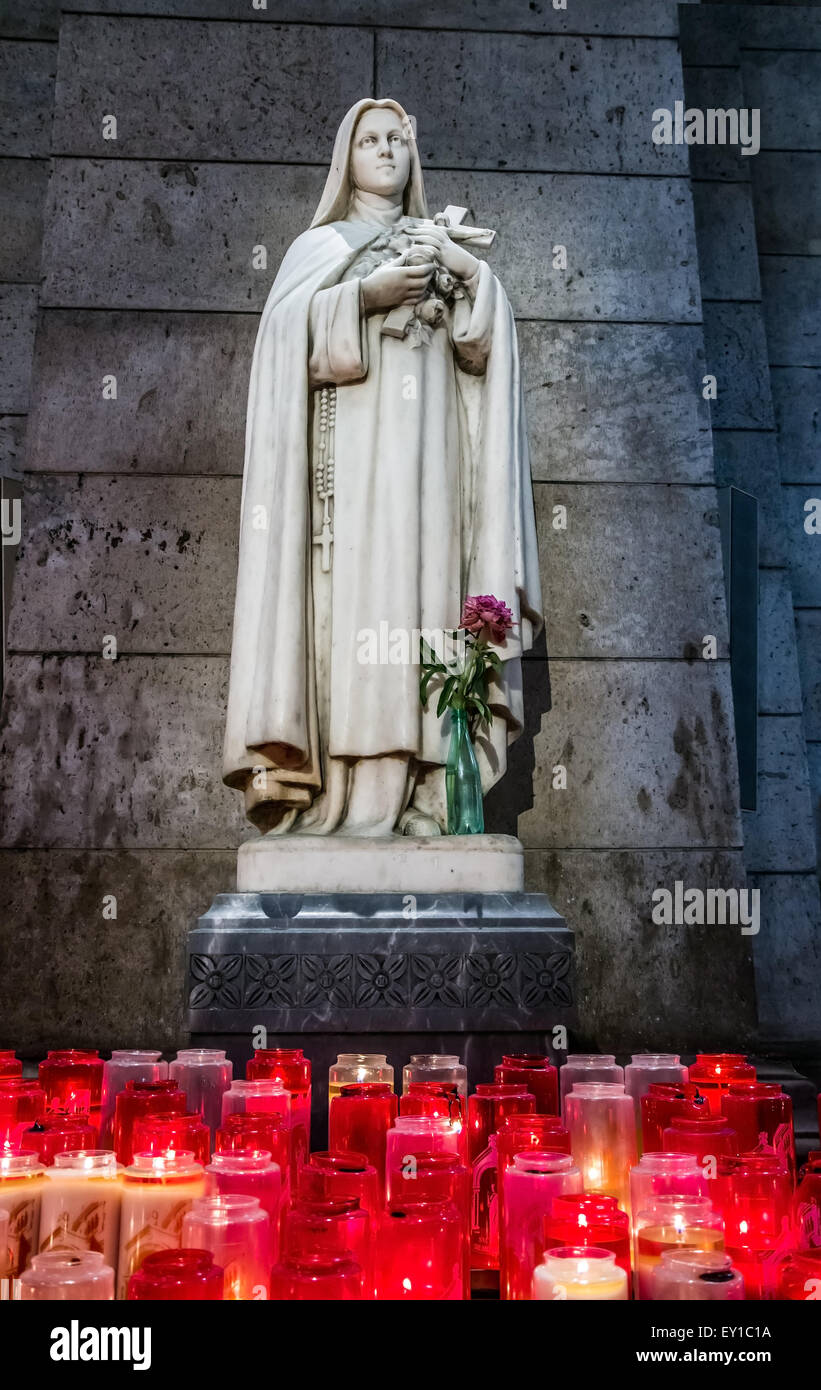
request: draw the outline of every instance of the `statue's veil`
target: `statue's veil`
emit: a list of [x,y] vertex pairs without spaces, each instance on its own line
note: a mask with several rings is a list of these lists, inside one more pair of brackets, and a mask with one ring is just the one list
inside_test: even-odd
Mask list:
[[395,110],[407,135],[410,157],[410,174],[403,196],[404,211],[407,216],[427,218],[428,212],[422,173],[417,146],[410,119],[400,104],[392,99],[362,99],[349,109],[341,123],[336,136],[330,169],[321,199],[311,224],[314,227],[346,219],[353,190],[350,174],[351,144],[358,120],[365,111],[374,108]]

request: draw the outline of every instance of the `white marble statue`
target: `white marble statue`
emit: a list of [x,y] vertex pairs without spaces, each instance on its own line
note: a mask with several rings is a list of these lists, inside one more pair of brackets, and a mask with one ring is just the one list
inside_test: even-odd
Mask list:
[[[505,291],[487,264],[429,219],[418,152],[409,119],[396,101],[362,100],[349,111],[338,130],[329,177],[311,226],[288,249],[264,308],[254,353],[249,390],[239,563],[224,758],[224,780],[244,792],[248,817],[267,835],[389,836],[439,834],[447,825],[444,777],[450,717],[437,718],[435,697],[423,711],[419,696],[418,633],[456,627],[467,594],[493,594],[511,606],[517,626],[501,648],[502,672],[491,687],[493,721],[478,737],[476,750],[485,791],[505,772],[507,745],[522,729],[521,657],[541,623],[537,546],[515,325]],[[387,633],[394,659],[384,659]]]

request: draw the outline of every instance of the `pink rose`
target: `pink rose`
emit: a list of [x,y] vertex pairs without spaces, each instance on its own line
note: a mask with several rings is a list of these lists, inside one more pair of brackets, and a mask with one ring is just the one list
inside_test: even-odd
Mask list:
[[498,644],[505,642],[507,632],[514,626],[512,612],[506,604],[491,594],[465,597],[460,623],[460,627],[474,634]]

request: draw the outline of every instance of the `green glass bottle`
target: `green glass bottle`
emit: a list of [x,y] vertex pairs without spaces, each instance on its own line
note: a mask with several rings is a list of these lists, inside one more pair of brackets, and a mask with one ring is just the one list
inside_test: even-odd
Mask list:
[[484,832],[483,799],[479,770],[470,735],[466,710],[451,708],[451,736],[446,769],[446,785],[449,834],[479,834]]

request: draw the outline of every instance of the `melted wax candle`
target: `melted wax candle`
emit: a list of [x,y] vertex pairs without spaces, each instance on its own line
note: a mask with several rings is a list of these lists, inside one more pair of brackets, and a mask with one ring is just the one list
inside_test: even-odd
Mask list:
[[559,1247],[545,1252],[542,1262],[533,1270],[532,1299],[538,1301],[625,1301],[628,1297],[628,1279],[624,1270],[616,1264],[615,1256],[611,1251],[594,1247]]
[[193,1202],[204,1195],[205,1181],[202,1165],[195,1162],[191,1153],[181,1152],[171,1155],[137,1155],[133,1165],[122,1174],[123,1187],[118,1265],[118,1299],[125,1299],[130,1276],[139,1268],[146,1255],[156,1251],[177,1248],[181,1245],[183,1219]]
[[110,1151],[91,1150],[56,1154],[53,1167],[46,1168],[42,1192],[39,1246],[41,1251],[56,1249],[78,1251],[87,1250],[100,1252],[106,1265],[117,1268],[122,1187],[116,1156]]

